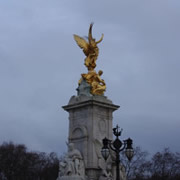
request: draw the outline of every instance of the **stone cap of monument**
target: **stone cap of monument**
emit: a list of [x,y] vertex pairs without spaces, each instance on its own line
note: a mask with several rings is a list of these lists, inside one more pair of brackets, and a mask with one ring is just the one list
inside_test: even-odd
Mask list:
[[73,109],[87,106],[91,105],[95,105],[107,108],[114,110],[113,111],[118,109],[121,106],[117,105],[114,105],[111,100],[110,100],[105,96],[91,96],[82,95],[78,96],[72,96],[69,101],[68,105],[61,107],[67,111],[71,109]]
[[57,178],[56,180],[83,180],[86,178],[79,176],[75,175],[73,176],[62,176]]

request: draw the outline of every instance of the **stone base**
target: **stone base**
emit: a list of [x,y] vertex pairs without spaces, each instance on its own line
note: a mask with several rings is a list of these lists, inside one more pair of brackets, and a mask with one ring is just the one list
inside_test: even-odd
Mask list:
[[60,177],[59,177],[55,180],[84,180],[86,179],[80,176],[62,176]]

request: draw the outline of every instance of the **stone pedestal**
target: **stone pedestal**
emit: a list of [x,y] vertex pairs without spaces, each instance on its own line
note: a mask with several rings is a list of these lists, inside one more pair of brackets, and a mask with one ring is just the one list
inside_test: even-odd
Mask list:
[[102,143],[102,139],[105,137],[112,140],[112,127],[113,111],[117,110],[120,106],[115,105],[109,100],[104,96],[92,96],[81,95],[77,96],[72,96],[67,106],[63,106],[64,110],[69,111],[69,142],[74,144],[76,148],[80,151],[83,157],[85,165],[85,170],[88,180],[98,180],[102,169],[105,163],[103,158],[101,154]]
[[55,180],[83,180],[85,179],[79,176],[61,176],[63,177],[59,177]]

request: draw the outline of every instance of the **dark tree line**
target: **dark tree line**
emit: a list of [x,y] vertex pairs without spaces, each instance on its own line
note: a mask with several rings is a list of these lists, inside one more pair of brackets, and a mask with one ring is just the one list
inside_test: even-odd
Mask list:
[[[59,161],[58,156],[54,153],[49,154],[41,152],[32,152],[28,151],[25,145],[17,145],[11,142],[9,143],[3,143],[0,147],[0,180],[54,180],[58,177]],[[151,158],[148,158],[148,153],[142,150],[138,146],[134,150],[134,156],[130,163],[127,159],[122,153],[121,158],[121,162],[125,167],[127,176],[127,180],[180,180],[180,153],[173,153],[167,148],[160,152],[155,153]]]
[[158,152],[153,155],[152,158],[147,159],[148,155],[148,153],[141,150],[141,148],[137,147],[136,146],[133,159],[129,163],[126,157],[125,159],[125,155],[122,155],[121,158],[122,163],[125,167],[127,175],[127,180],[180,180],[180,153],[176,152],[177,153],[170,152],[169,148],[165,148],[162,152]]
[[58,175],[58,171],[59,161],[57,155],[54,153],[46,154],[48,153],[38,152],[31,152],[27,151],[27,149],[25,145],[16,145],[11,142],[9,143],[3,143],[0,147],[0,180],[51,180],[56,179]]

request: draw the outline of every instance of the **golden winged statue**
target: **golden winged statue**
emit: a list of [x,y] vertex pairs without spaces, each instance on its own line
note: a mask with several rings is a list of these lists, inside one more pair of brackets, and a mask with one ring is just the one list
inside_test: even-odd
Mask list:
[[94,70],[96,66],[96,61],[98,57],[99,53],[99,49],[97,45],[99,43],[103,40],[104,35],[102,33],[102,36],[99,41],[96,41],[92,36],[92,31],[93,23],[91,23],[89,29],[88,38],[88,42],[83,38],[77,35],[74,35],[74,38],[79,47],[81,48],[86,56],[85,61],[85,63],[84,63],[88,70],[88,73],[86,74],[81,74],[81,78],[79,81],[79,86],[84,79],[91,87],[91,91],[89,92],[93,95],[103,95],[105,90],[106,90],[106,85],[104,81],[100,76],[102,75],[103,71],[100,70],[97,74],[95,70]]
[[84,65],[88,68],[88,71],[93,71],[96,66],[96,62],[99,52],[99,47],[98,49],[97,44],[101,42],[103,39],[103,35],[104,37],[103,33],[102,36],[99,41],[96,41],[92,36],[92,29],[93,23],[91,23],[89,28],[88,41],[88,42],[83,38],[77,35],[74,35],[74,38],[79,47],[83,49],[83,51],[86,56]]

